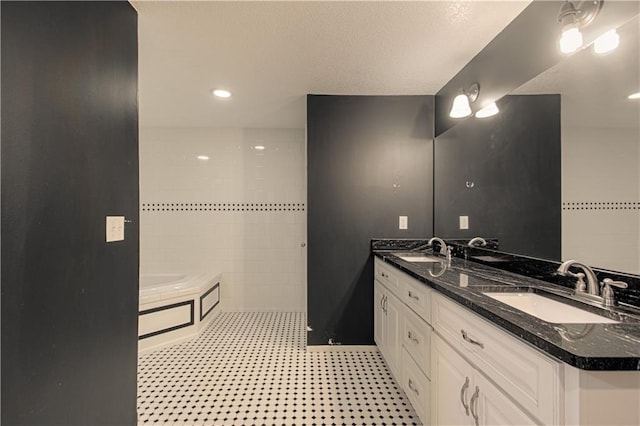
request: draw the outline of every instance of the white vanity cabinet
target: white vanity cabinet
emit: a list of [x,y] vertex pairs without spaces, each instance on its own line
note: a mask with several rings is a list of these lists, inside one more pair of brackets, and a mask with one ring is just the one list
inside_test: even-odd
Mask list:
[[401,304],[398,298],[378,281],[376,280],[374,286],[374,339],[393,375],[397,381],[400,377],[400,340],[399,335],[401,324]]
[[620,425],[640,425],[640,371],[593,371],[577,369],[556,359],[513,335],[459,303],[375,257],[375,339],[393,374],[424,424],[443,425]]
[[[433,325],[437,334],[482,374],[496,384],[503,394],[508,396],[536,419],[536,423],[548,425],[559,424],[562,384],[560,379],[562,374],[562,364],[515,338],[462,306],[440,294],[434,294],[432,298],[432,311]],[[432,364],[432,370],[438,368]]]
[[434,336],[433,343],[432,415],[432,424],[437,425],[525,425],[542,424],[532,418],[512,401],[508,397],[447,343],[438,336]]
[[432,329],[428,322],[431,317],[431,289],[421,282],[375,258],[374,307],[374,339],[392,373],[412,404],[421,421],[425,425],[430,424],[431,382],[429,377],[431,369],[431,337]]

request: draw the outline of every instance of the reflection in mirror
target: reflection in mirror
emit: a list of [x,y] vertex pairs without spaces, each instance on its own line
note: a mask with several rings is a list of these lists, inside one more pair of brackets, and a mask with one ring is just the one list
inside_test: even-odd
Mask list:
[[561,146],[562,152],[561,171],[562,214],[561,233],[562,259],[576,259],[593,266],[640,275],[640,99],[628,99],[629,95],[640,91],[640,64],[639,51],[640,20],[637,16],[618,28],[620,43],[617,49],[607,55],[597,55],[592,48],[587,48],[564,60],[516,90],[515,94],[540,94],[559,93],[561,97]]

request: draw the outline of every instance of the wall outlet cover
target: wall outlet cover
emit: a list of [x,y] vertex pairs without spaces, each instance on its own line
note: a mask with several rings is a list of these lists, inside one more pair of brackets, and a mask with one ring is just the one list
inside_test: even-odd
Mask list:
[[463,230],[464,229],[469,229],[469,217],[467,216],[460,216],[459,219],[459,229]]
[[124,230],[125,216],[106,216],[106,242],[124,241]]
[[399,229],[408,229],[408,216],[399,216]]

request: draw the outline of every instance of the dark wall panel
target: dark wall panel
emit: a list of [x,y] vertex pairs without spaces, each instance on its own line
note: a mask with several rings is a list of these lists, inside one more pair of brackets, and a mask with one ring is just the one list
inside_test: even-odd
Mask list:
[[[561,166],[560,95],[532,95],[528,96],[506,96],[498,102],[500,113],[490,118],[466,120],[436,138],[435,147],[435,233],[446,238],[470,238],[476,236],[498,238],[500,250],[548,259],[561,259]],[[469,230],[459,230],[459,216],[469,216]]]
[[[2,323],[2,425],[135,425],[136,417],[137,317],[138,301],[138,137],[137,106],[137,14],[128,2],[1,2],[2,141],[1,154],[2,226],[1,271]],[[105,219],[106,215],[122,215],[133,221],[125,227],[126,241],[105,243]]]
[[[307,100],[308,150],[308,322],[314,331],[309,333],[308,344],[326,344],[329,339],[345,344],[373,344],[373,263],[370,253],[370,239],[376,237],[399,238],[427,237],[432,235],[433,167],[433,96],[333,96],[309,95]],[[399,215],[408,216],[409,230],[398,230]]]

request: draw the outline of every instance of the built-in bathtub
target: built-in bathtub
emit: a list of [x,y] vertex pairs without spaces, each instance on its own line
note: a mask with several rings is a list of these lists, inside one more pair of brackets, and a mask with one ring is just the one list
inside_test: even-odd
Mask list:
[[208,273],[195,275],[172,273],[159,273],[155,274],[140,274],[140,297],[139,306],[138,349],[139,353],[145,352],[175,344],[198,336],[199,334],[219,312],[221,274]]

